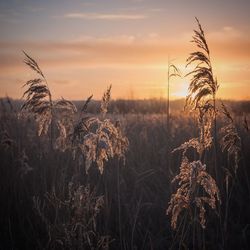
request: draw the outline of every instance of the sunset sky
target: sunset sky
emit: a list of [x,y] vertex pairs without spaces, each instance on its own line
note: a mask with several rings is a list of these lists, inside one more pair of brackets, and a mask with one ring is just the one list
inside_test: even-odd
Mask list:
[[[35,76],[23,63],[22,49],[36,59],[47,78],[54,98],[84,99],[92,93],[97,100],[109,84],[113,85],[112,98],[140,98],[166,97],[167,69],[168,57],[179,67],[183,74],[187,73],[191,68],[185,69],[185,61],[189,53],[195,50],[194,44],[190,43],[193,33],[193,29],[197,27],[194,16],[198,17],[205,31],[210,49],[214,70],[220,85],[218,97],[229,99],[250,99],[250,0],[213,0],[209,1],[197,0],[89,0],[45,0],[41,1],[27,0],[0,0],[0,96],[9,96],[13,98],[21,98],[23,91],[21,87],[25,82]],[[188,87],[188,79],[184,77],[171,82],[171,99],[184,97]]]

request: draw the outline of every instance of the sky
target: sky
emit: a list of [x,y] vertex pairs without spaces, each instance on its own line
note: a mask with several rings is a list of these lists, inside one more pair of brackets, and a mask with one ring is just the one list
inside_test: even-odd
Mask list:
[[[27,80],[37,77],[23,62],[24,57],[23,50],[37,61],[48,81],[51,92],[55,99],[62,97],[69,99],[84,99],[93,93],[95,99],[99,99],[108,86],[112,83],[112,95],[113,99],[122,98],[132,98],[137,99],[166,97],[167,91],[167,66],[169,61],[175,64],[185,76],[193,67],[185,68],[186,59],[191,52],[195,51],[195,45],[191,43],[193,32],[197,27],[195,16],[199,19],[203,27],[211,53],[211,58],[215,74],[220,85],[218,97],[226,99],[250,99],[250,0],[212,0],[208,1],[198,0],[73,0],[0,0],[0,97],[8,96],[14,98],[21,98],[24,91],[22,86]],[[181,98],[186,96],[190,78],[185,77],[172,79],[170,83],[170,91],[171,99]]]

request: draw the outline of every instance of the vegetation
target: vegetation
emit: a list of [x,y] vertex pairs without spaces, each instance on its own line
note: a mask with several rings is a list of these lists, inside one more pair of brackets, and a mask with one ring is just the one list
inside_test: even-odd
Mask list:
[[[250,245],[250,187],[248,162],[250,162],[249,103],[241,103],[228,108],[229,102],[220,104],[215,95],[219,86],[213,73],[208,44],[203,29],[197,19],[198,27],[193,39],[198,51],[193,52],[187,60],[188,65],[196,63],[195,68],[186,76],[191,76],[185,111],[177,109],[169,115],[169,100],[133,101],[111,101],[111,85],[106,89],[100,102],[93,101],[92,95],[82,102],[71,102],[64,99],[54,100],[45,75],[36,61],[26,53],[24,62],[34,71],[36,77],[25,84],[23,103],[16,103],[7,98],[1,100],[0,115],[0,153],[1,161],[0,176],[1,212],[0,249],[236,249],[248,249]],[[179,75],[178,69],[172,64],[168,67],[170,77]]]

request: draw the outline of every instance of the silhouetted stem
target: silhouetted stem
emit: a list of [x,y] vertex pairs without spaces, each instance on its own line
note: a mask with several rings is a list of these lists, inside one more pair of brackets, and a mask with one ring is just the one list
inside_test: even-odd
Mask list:
[[215,171],[216,181],[218,182],[219,179],[217,166],[217,122],[216,105],[216,97],[214,93],[213,97],[213,101],[214,115],[214,154],[215,160],[214,165]]
[[170,115],[170,102],[169,98],[170,94],[170,85],[169,87],[170,82],[169,84],[170,79],[170,75],[169,62],[168,63],[168,75],[167,90],[167,130],[169,134]]
[[43,75],[43,77],[44,79],[49,91],[48,96],[49,94],[49,100],[51,113],[51,117],[50,132],[50,141],[51,151],[53,148],[53,125],[54,121],[53,117],[54,119],[53,104],[52,97],[49,87],[47,80]]

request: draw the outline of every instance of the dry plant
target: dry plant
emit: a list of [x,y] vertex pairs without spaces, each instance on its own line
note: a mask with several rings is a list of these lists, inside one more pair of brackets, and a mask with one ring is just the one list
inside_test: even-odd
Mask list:
[[[217,158],[217,127],[216,116],[217,112],[216,107],[216,94],[219,87],[216,77],[214,75],[211,61],[209,48],[206,39],[204,31],[198,19],[196,19],[198,26],[198,30],[194,30],[194,34],[192,42],[197,46],[198,50],[191,53],[187,60],[187,67],[191,64],[196,63],[195,68],[189,73],[185,76],[192,76],[189,87],[189,94],[186,99],[186,106],[191,105],[195,111],[198,109],[204,111],[208,119],[206,119],[207,124],[203,124],[205,125],[204,129],[208,128],[213,126],[213,136],[214,144],[213,142],[214,154],[214,171],[217,179],[218,179]],[[204,121],[198,121],[200,124],[204,123]],[[211,112],[207,112],[206,109],[210,111]],[[210,115],[210,118],[207,116]],[[198,119],[200,120],[200,116]],[[201,127],[198,128],[201,129]]]
[[199,213],[199,222],[203,229],[205,226],[205,221],[206,223],[205,214],[206,210],[205,205],[209,205],[212,209],[216,209],[216,202],[220,202],[219,191],[215,181],[206,171],[206,165],[199,161],[189,162],[188,158],[184,156],[181,163],[180,172],[173,180],[172,182],[178,182],[179,187],[176,193],[172,195],[172,196],[166,213],[171,215],[171,227],[176,230],[177,222],[179,216],[183,210],[188,209],[189,213],[192,218],[196,216],[194,211],[194,206],[198,207]]
[[104,93],[102,97],[101,108],[101,113],[105,116],[108,111],[108,107],[111,97],[111,91],[112,85],[110,85]]
[[[187,209],[191,217],[191,221],[195,221],[196,215],[196,206],[199,211],[199,222],[203,229],[205,228],[205,221],[206,223],[205,214],[206,210],[205,208],[205,204],[209,205],[211,209],[216,210],[216,202],[220,203],[219,192],[216,182],[213,178],[207,171],[206,166],[201,160],[191,162],[186,155],[188,149],[192,148],[198,152],[200,160],[202,158],[202,155],[207,148],[211,146],[211,139],[209,134],[208,137],[208,141],[205,137],[205,141],[203,137],[208,135],[204,134],[200,134],[200,138],[193,138],[188,141],[184,143],[179,147],[173,150],[173,152],[181,150],[182,152],[182,160],[180,169],[180,173],[174,177],[172,183],[178,181],[178,188],[175,194],[173,194],[169,203],[167,210],[167,215],[170,215],[171,219],[171,225],[173,229],[176,229],[177,223],[178,218],[183,210]],[[203,130],[200,130],[201,133]]]
[[197,18],[196,19],[199,29],[194,31],[195,35],[194,35],[192,40],[200,50],[191,53],[187,60],[187,66],[193,63],[197,63],[195,68],[191,72],[187,74],[187,76],[192,75],[191,81],[189,86],[189,90],[190,94],[187,97],[187,103],[194,105],[195,110],[199,106],[200,100],[207,99],[211,99],[212,96],[214,111],[215,109],[215,105],[216,93],[219,87],[216,79],[214,76],[211,62],[210,57],[210,53],[203,29]]
[[[216,118],[217,114],[216,103],[216,94],[219,86],[214,76],[210,57],[210,53],[204,32],[197,18],[198,30],[194,30],[193,41],[199,49],[195,52],[191,53],[187,60],[187,66],[192,63],[196,63],[196,67],[191,72],[187,74],[192,76],[189,88],[189,94],[186,99],[186,106],[191,105],[196,114],[199,131],[199,136],[184,143],[179,147],[173,150],[173,152],[182,150],[182,161],[179,174],[175,177],[173,181],[179,181],[176,193],[172,195],[167,212],[171,217],[171,227],[176,230],[178,218],[183,210],[188,210],[192,222],[193,232],[193,248],[195,247],[196,231],[195,221],[198,216],[196,211],[198,210],[199,218],[199,222],[204,230],[206,219],[205,221],[206,203],[212,210],[216,210],[216,203],[220,204],[218,184],[223,188],[219,178],[220,170],[217,165],[217,129]],[[224,104],[222,104],[222,112],[228,122],[221,130],[222,135],[221,144],[222,152],[227,151],[228,157],[228,163],[233,157],[235,175],[238,167],[241,145],[241,140],[238,134],[232,117]],[[230,196],[228,190],[228,179],[231,175],[228,168],[226,170],[226,178],[225,216],[222,217],[220,208],[218,209],[220,222],[217,224],[222,235],[224,245],[224,238],[226,234],[226,227],[227,223],[229,202]],[[205,155],[213,145],[214,150],[213,159],[213,164],[208,164],[208,170],[204,163]],[[187,156],[187,151],[191,148],[197,152],[199,157],[199,161],[190,161]],[[223,229],[221,219],[224,218],[224,227]],[[216,179],[211,176],[212,173],[215,173]],[[185,223],[180,226],[185,228]]]
[[[211,209],[216,209],[216,201],[220,203],[219,194],[219,190],[214,179],[207,171],[206,166],[201,160],[204,152],[210,148],[212,144],[211,129],[211,123],[210,114],[204,113],[204,105],[198,109],[198,117],[199,137],[191,139],[172,151],[173,153],[177,151],[182,151],[182,160],[179,174],[174,177],[172,183],[178,181],[178,188],[175,194],[172,195],[167,212],[167,214],[171,216],[171,225],[173,229],[176,229],[178,217],[184,209],[188,210],[193,222],[196,215],[196,206],[199,211],[199,222],[203,229],[205,226],[205,211],[206,213],[205,204],[209,205]],[[191,162],[186,155],[188,150],[191,148],[197,152],[200,160]],[[206,193],[209,196],[205,196]]]
[[181,77],[181,74],[178,68],[172,63],[168,63],[168,76],[167,81],[168,79],[167,84],[167,127],[169,132],[170,126],[169,127],[170,120],[170,82],[171,78],[176,77]]
[[211,148],[213,140],[211,133],[212,123],[213,111],[213,107],[207,100],[204,104],[202,102],[201,106],[197,106],[197,122],[199,130],[199,137],[190,139],[189,141],[183,143],[183,144],[172,151],[173,153],[177,151],[182,151],[182,153],[184,157],[186,153],[189,148],[193,148],[198,153],[199,157],[200,161],[201,160],[203,155],[206,150],[210,150],[208,149]]
[[76,108],[73,103],[67,100],[63,99],[57,101],[53,101],[52,98],[48,83],[44,75],[37,62],[27,54],[28,53],[23,52],[25,56],[24,63],[30,67],[33,71],[37,73],[39,78],[37,78],[27,81],[23,86],[27,87],[27,89],[22,96],[25,97],[25,101],[21,108],[22,111],[26,110],[27,111],[35,116],[36,121],[38,125],[38,134],[39,136],[47,134],[50,126],[50,132],[51,145],[53,142],[53,123],[55,123],[58,129],[60,136],[60,140],[56,142],[56,147],[63,146],[62,138],[64,137],[66,131],[70,129],[70,124],[73,124],[68,121],[73,119],[73,115],[76,111]]
[[[92,163],[96,163],[102,175],[104,168],[104,162],[116,156],[120,159],[125,160],[125,154],[127,150],[128,146],[128,140],[123,134],[118,120],[114,125],[110,119],[105,118],[107,112],[111,94],[111,86],[109,86],[103,96],[101,104],[101,114],[102,118],[100,119],[97,117],[82,117],[78,122],[75,127],[74,132],[72,136],[73,154],[74,158],[78,151],[84,156],[85,160],[85,169],[87,174]],[[86,101],[89,102],[91,98]],[[84,108],[87,104],[85,102]]]
[[[45,195],[45,201],[43,202],[37,197],[32,198],[35,210],[46,227],[46,229],[48,236],[47,249],[108,249],[110,241],[110,237],[102,235],[97,231],[97,218],[101,211],[104,205],[104,201],[103,196],[96,196],[95,190],[90,190],[89,186],[83,186],[70,182],[68,185],[68,194],[66,199],[59,198],[54,191]],[[51,211],[55,215],[51,217]]]
[[222,102],[221,107],[222,105],[222,111],[227,120],[228,124],[221,128],[222,137],[220,142],[221,144],[222,152],[227,151],[228,157],[228,161],[232,158],[233,158],[234,164],[234,173],[236,174],[240,157],[241,147],[241,139],[238,134],[234,121],[230,113],[224,104]]
[[[191,81],[189,87],[189,94],[186,100],[186,106],[191,105],[196,112],[197,122],[199,130],[199,136],[183,143],[181,146],[173,150],[173,152],[181,150],[182,152],[182,160],[179,174],[174,177],[173,182],[178,181],[178,188],[175,194],[172,195],[167,212],[167,214],[171,216],[171,227],[176,230],[178,218],[183,210],[187,210],[190,216],[193,227],[193,240],[195,237],[195,220],[199,222],[203,229],[207,226],[205,224],[206,220],[205,213],[207,204],[211,209],[216,210],[216,202],[220,203],[219,192],[216,182],[206,169],[206,164],[203,163],[204,153],[212,147],[213,139],[211,131],[212,129],[212,123],[216,118],[215,98],[218,87],[217,81],[214,79],[211,62],[210,61],[210,54],[203,30],[197,18],[199,30],[194,30],[193,41],[200,50],[192,53],[187,60],[187,66],[193,62],[197,62],[196,68],[187,75],[192,75]],[[187,152],[190,148],[197,152],[199,157],[199,161],[190,161],[187,156]],[[195,241],[193,241],[193,248],[195,244]],[[197,208],[199,212],[197,213]]]
[[246,131],[249,132],[249,126],[246,115],[244,117],[243,125]]

